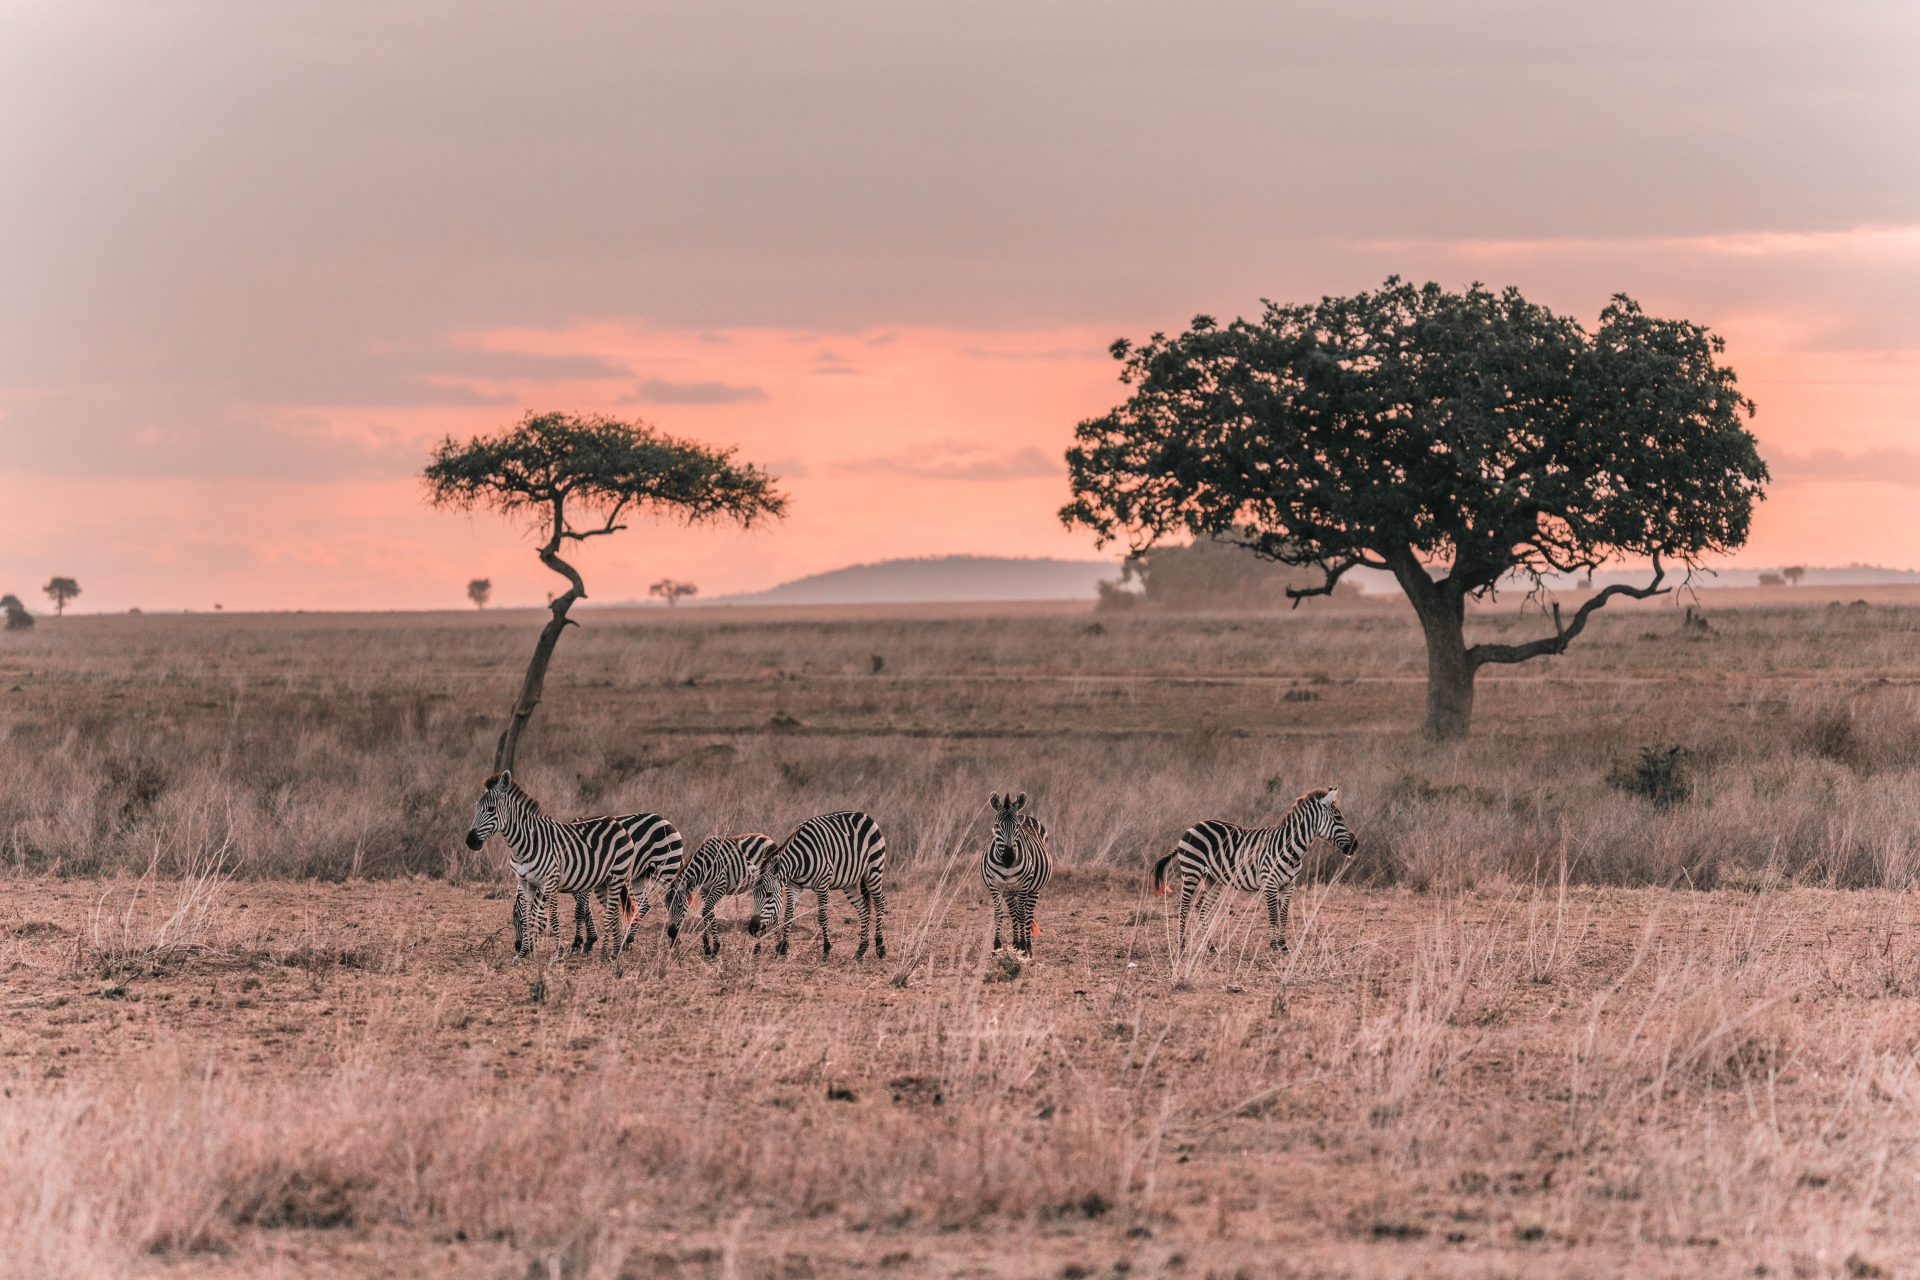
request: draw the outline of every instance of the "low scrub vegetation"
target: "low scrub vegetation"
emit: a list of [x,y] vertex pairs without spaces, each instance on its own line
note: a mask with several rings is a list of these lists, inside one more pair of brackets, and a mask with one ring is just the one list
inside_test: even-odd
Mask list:
[[[1268,820],[1305,788],[1337,782],[1364,844],[1354,882],[1424,886],[1528,882],[1563,848],[1575,884],[1910,886],[1920,859],[1920,609],[1873,606],[1839,624],[1817,607],[1719,610],[1711,641],[1682,644],[1677,612],[1666,605],[1617,609],[1566,657],[1486,678],[1473,740],[1433,747],[1413,735],[1423,680],[1418,633],[1399,605],[1340,604],[1273,618],[1047,615],[929,620],[590,612],[551,683],[519,774],[553,812],[658,809],[696,838],[720,829],[785,829],[811,813],[857,804],[880,816],[900,865],[955,856],[974,832],[986,793],[1017,784],[1042,802],[1068,864],[1143,867],[1188,823],[1204,816]],[[494,876],[458,842],[519,676],[527,614],[404,618],[84,618],[0,648],[0,864],[27,873],[191,873],[217,852],[233,875],[333,877]],[[1536,625],[1514,608],[1479,619],[1491,637]]]

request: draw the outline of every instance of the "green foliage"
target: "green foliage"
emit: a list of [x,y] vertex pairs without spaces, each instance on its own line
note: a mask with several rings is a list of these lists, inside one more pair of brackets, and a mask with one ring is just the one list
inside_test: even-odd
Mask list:
[[1080,423],[1068,460],[1073,497],[1061,519],[1141,550],[1171,533],[1240,538],[1263,556],[1336,576],[1359,562],[1388,567],[1398,553],[1450,565],[1449,580],[1464,594],[1485,593],[1507,575],[1576,571],[1615,557],[1660,555],[1686,563],[1742,544],[1768,472],[1743,421],[1753,410],[1718,357],[1723,342],[1698,325],[1649,317],[1631,299],[1616,297],[1592,333],[1509,290],[1418,288],[1393,278],[1375,292],[1290,307],[1269,302],[1261,318],[1222,325],[1202,315],[1185,334],[1113,346],[1131,397],[1108,414]]
[[434,505],[463,510],[483,507],[511,514],[525,513],[540,525],[555,517],[562,506],[601,517],[610,533],[622,513],[634,509],[676,514],[690,521],[729,518],[744,525],[784,513],[786,498],[774,488],[774,479],[753,465],[734,462],[734,451],[672,437],[639,420],[630,423],[604,415],[528,414],[518,424],[495,435],[478,437],[463,443],[447,437],[435,451],[424,473]]
[[30,630],[34,625],[34,619],[16,595],[8,594],[0,598],[0,610],[5,614],[5,629],[9,631]]
[[1666,745],[1643,748],[1637,761],[1628,765],[1616,765],[1609,773],[1606,780],[1609,787],[1646,798],[1662,809],[1683,802],[1690,797],[1692,789],[1687,773],[1692,756],[1684,746]]

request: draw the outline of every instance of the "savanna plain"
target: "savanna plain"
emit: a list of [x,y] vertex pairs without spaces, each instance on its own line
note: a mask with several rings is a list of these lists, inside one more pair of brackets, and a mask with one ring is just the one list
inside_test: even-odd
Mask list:
[[[0,1271],[19,1276],[1153,1276],[1920,1275],[1920,594],[1779,588],[1610,606],[1565,657],[1482,674],[1473,737],[1452,745],[1419,740],[1425,657],[1403,604],[1332,600],[1285,615],[1176,617],[1064,607],[585,611],[563,640],[515,775],[556,815],[657,810],[686,834],[787,829],[809,814],[857,805],[878,817],[891,843],[889,956],[854,960],[851,911],[834,902],[835,951],[823,963],[804,898],[789,960],[756,953],[730,899],[717,960],[665,944],[657,900],[620,972],[593,958],[513,964],[504,855],[460,842],[539,620],[533,613],[59,618],[0,641],[0,999]],[[1291,950],[1272,953],[1258,899],[1231,899],[1184,958],[1148,867],[1194,819],[1275,820],[1301,791],[1336,784],[1361,849],[1349,866],[1319,849],[1294,906]],[[1055,832],[1056,877],[1040,905],[1034,963],[994,956],[978,864],[990,790],[1024,790]],[[1536,635],[1545,623],[1507,598],[1472,619],[1485,637]]]

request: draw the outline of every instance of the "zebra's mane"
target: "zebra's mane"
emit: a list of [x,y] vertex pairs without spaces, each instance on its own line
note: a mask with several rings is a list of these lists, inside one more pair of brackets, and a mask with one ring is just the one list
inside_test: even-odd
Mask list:
[[[545,811],[541,804],[520,786],[516,779],[509,777],[505,779],[505,790],[515,797],[533,813],[542,816],[546,816]],[[491,790],[500,785],[502,779],[499,773],[487,778],[486,789]]]
[[1324,787],[1313,789],[1297,798],[1290,807],[1286,816],[1290,817],[1301,810],[1307,804],[1324,799],[1330,790]]

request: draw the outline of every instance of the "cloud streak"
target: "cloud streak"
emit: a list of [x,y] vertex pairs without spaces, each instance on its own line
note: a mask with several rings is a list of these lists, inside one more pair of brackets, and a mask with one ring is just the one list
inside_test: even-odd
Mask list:
[[1880,448],[1851,452],[1831,449],[1773,455],[1767,460],[1778,484],[1818,483],[1885,484],[1907,487],[1920,487],[1920,453],[1898,448]]
[[1060,459],[1032,446],[1007,452],[965,441],[942,441],[920,449],[867,458],[843,460],[835,468],[839,473],[889,475],[941,481],[980,482],[1058,477],[1066,470]]

